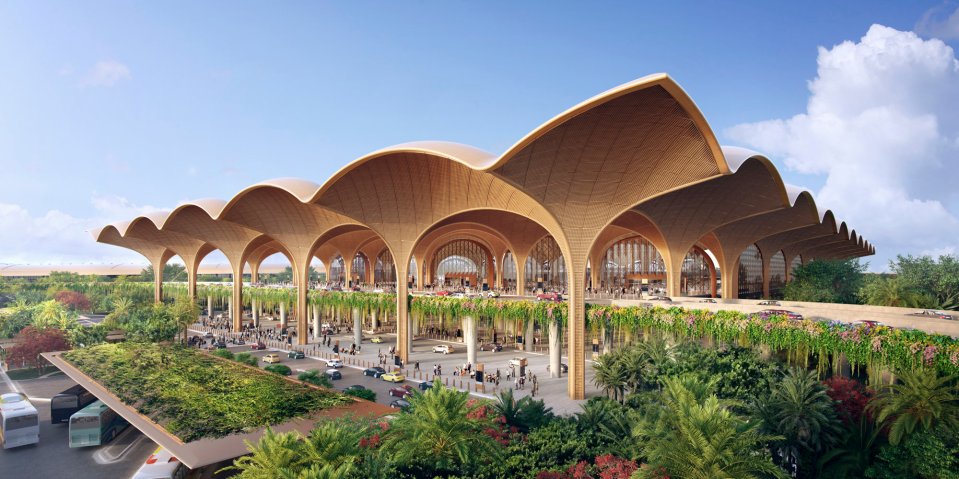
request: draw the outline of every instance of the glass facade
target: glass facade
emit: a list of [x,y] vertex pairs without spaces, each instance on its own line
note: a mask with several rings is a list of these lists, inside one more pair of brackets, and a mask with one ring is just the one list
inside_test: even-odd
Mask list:
[[516,283],[517,279],[516,262],[514,257],[511,251],[507,251],[503,260],[503,286],[509,290],[515,290],[517,286]]
[[351,270],[351,274],[354,285],[359,284],[365,284],[368,282],[367,277],[367,266],[368,262],[366,256],[361,253],[357,253],[353,259]]
[[759,249],[754,245],[750,245],[740,256],[739,260],[738,281],[738,298],[753,299],[762,297],[763,288],[762,265],[762,259]]
[[395,265],[391,253],[389,249],[385,249],[377,256],[374,269],[374,283],[378,285],[387,285],[394,286],[396,283],[396,274]]
[[655,289],[664,287],[666,270],[666,265],[657,249],[646,239],[641,236],[636,236],[619,241],[611,246],[607,251],[603,261],[598,290],[621,290],[625,288],[628,293],[637,293],[643,283]]
[[527,291],[533,292],[540,288],[547,292],[566,292],[567,286],[567,272],[564,258],[556,241],[550,236],[546,236],[534,245],[526,262],[525,269],[525,283]]
[[786,268],[785,256],[781,250],[770,258],[769,284],[770,292],[770,296],[778,298],[782,296],[782,290],[785,284]]
[[711,296],[713,293],[713,278],[711,274],[713,265],[711,259],[699,249],[693,248],[686,256],[683,262],[681,274],[681,293],[685,296]]
[[453,240],[437,250],[433,258],[435,284],[450,287],[461,287],[480,288],[490,275],[488,273],[492,266],[490,254],[485,247],[474,241],[468,240]]
[[344,283],[345,279],[345,274],[344,261],[341,255],[337,255],[332,261],[329,267],[328,276],[328,281],[331,283]]
[[802,265],[802,258],[799,254],[792,259],[792,260],[790,264],[789,271],[789,276],[790,280],[792,279],[794,272],[796,268]]

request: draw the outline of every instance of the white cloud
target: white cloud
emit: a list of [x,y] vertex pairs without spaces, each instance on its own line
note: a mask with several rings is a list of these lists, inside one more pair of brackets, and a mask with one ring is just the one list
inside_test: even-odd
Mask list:
[[121,197],[94,194],[90,199],[95,211],[94,217],[78,218],[58,210],[51,210],[40,216],[34,216],[26,209],[16,204],[0,203],[0,263],[31,264],[89,263],[136,262],[146,262],[141,255],[125,249],[95,242],[89,231],[113,222],[127,220],[158,209],[150,206],[138,206]]
[[927,10],[915,27],[916,32],[925,36],[938,38],[946,40],[959,39],[959,7],[950,12],[951,5],[944,4]]
[[84,75],[80,82],[81,86],[90,87],[111,87],[123,80],[130,80],[132,76],[130,69],[122,63],[111,60],[97,62],[91,70]]
[[817,78],[809,83],[810,95],[806,112],[787,118],[737,125],[725,131],[728,137],[785,160],[787,168],[801,173],[826,175],[825,183],[816,198],[821,208],[829,208],[877,247],[878,257],[872,260],[872,270],[885,270],[888,257],[904,253],[923,254],[959,250],[959,220],[956,209],[956,181],[959,168],[959,64],[952,49],[940,40],[924,40],[913,34],[874,24],[858,43],[847,41],[830,49],[819,47]]

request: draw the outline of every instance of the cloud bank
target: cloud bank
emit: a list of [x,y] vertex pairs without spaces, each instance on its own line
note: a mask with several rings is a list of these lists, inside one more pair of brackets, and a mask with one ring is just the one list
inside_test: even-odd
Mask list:
[[125,220],[160,209],[152,206],[138,206],[121,197],[116,196],[93,194],[90,200],[96,214],[89,218],[79,218],[57,210],[51,210],[40,216],[34,216],[26,209],[16,204],[0,203],[0,263],[29,264],[85,263],[146,262],[141,255],[122,248],[96,243],[88,232],[109,223]]
[[871,259],[873,270],[885,270],[888,259],[898,254],[928,254],[959,253],[959,220],[957,198],[959,171],[959,66],[953,49],[938,39],[923,40],[915,34],[874,24],[858,42],[847,41],[828,49],[819,47],[817,77],[809,83],[810,95],[806,111],[789,118],[736,125],[725,132],[728,137],[785,160],[787,168],[801,173],[826,175],[816,201],[835,211],[839,220],[846,220],[877,248],[878,257]]
[[88,87],[111,87],[124,80],[130,80],[132,76],[130,69],[122,63],[111,60],[97,62],[92,69],[84,75],[80,82],[81,86]]

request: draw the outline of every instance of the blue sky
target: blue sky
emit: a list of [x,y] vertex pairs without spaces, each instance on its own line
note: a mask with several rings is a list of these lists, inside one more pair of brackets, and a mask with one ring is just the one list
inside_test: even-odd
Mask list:
[[[809,82],[817,77],[817,46],[829,49],[845,41],[858,42],[875,23],[903,32],[919,29],[922,40],[938,34],[950,47],[957,44],[949,17],[958,5],[938,2],[605,2],[297,2],[6,2],[0,6],[0,55],[5,67],[0,78],[0,226],[0,262],[108,260],[121,252],[97,248],[74,250],[86,237],[71,238],[56,225],[84,225],[152,207],[168,207],[199,197],[228,198],[247,185],[270,177],[299,176],[321,183],[346,162],[375,149],[412,140],[438,139],[469,143],[497,154],[551,116],[603,90],[653,72],[669,72],[697,102],[723,144],[759,144],[784,156],[771,155],[788,181],[819,191],[829,183],[829,171],[785,161],[799,153],[769,142],[775,140],[739,126],[803,114],[810,100]],[[951,252],[953,245],[890,245],[908,252]],[[954,219],[955,197],[935,198]],[[21,250],[30,233],[42,238],[31,251]]]

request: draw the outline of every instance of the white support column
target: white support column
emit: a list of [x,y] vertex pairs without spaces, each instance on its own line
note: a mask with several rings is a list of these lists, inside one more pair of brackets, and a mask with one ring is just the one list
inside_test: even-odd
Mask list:
[[533,352],[533,348],[534,346],[533,342],[534,334],[534,323],[531,319],[527,319],[526,326],[526,332],[524,336],[524,350],[527,352]]
[[362,342],[363,335],[362,334],[362,318],[361,313],[359,308],[352,308],[353,325],[354,341],[358,348],[359,348]]
[[281,301],[279,305],[280,319],[281,329],[287,327],[287,305],[285,301]]
[[561,366],[561,357],[562,347],[561,330],[559,322],[555,320],[551,320],[549,326],[549,355],[550,377],[555,378],[561,377],[562,373]]
[[322,337],[321,331],[320,312],[320,306],[319,304],[312,305],[313,317],[313,336],[315,340],[320,340]]
[[474,317],[470,315],[462,316],[463,337],[467,352],[467,362],[474,367],[477,364],[476,359],[477,350],[476,337],[476,322]]

